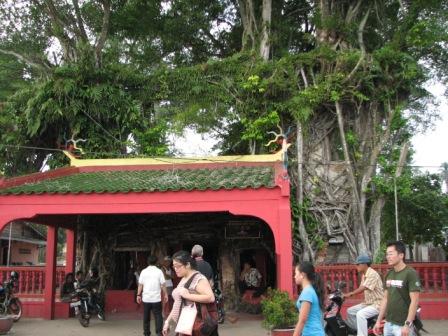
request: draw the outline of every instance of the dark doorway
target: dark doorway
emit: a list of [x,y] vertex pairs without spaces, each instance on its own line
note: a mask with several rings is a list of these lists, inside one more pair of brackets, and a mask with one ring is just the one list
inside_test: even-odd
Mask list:
[[203,247],[204,253],[203,259],[207,261],[212,267],[215,278],[218,274],[220,269],[219,260],[219,247],[216,242],[204,241],[191,241],[187,242],[183,242],[182,249],[191,252],[192,247],[197,244],[201,245]]
[[261,283],[260,285],[264,288],[271,287],[275,287],[276,281],[276,269],[274,261],[270,257],[266,251],[262,249],[248,249],[240,252],[240,262],[241,268],[245,262],[252,262],[261,274],[262,276]]

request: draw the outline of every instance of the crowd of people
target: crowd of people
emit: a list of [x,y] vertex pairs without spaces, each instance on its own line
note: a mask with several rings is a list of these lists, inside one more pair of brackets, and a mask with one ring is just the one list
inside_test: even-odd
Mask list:
[[[138,273],[132,268],[127,289],[132,289],[132,284],[136,284],[136,302],[143,305],[143,336],[150,336],[150,312],[154,314],[156,334],[166,336],[178,321],[183,307],[187,305],[205,305],[212,318],[217,318],[213,285],[213,270],[209,263],[203,259],[203,246],[195,245],[190,252],[182,251],[175,253],[172,257],[166,256],[159,267],[157,257],[148,256],[148,266]],[[367,321],[370,317],[378,315],[374,331],[379,333],[381,321],[385,318],[383,336],[415,336],[415,329],[413,323],[416,315],[421,287],[417,272],[405,263],[405,245],[400,240],[387,244],[386,259],[391,269],[386,275],[384,284],[379,274],[371,267],[372,259],[368,254],[360,254],[355,262],[358,271],[361,276],[360,287],[343,295],[347,298],[363,293],[364,301],[347,309],[347,325],[360,336],[368,336]],[[296,303],[298,314],[297,323],[294,329],[294,336],[325,336],[323,322],[324,288],[320,277],[312,263],[304,261],[296,265],[294,275],[295,283],[302,288]],[[263,290],[261,283],[262,276],[252,261],[245,261],[239,279],[240,293],[252,289],[256,295],[260,295]],[[74,274],[69,272],[61,289],[61,298],[69,295],[85,280],[81,271]],[[98,272],[92,269],[88,277],[89,281],[98,283]],[[198,330],[192,330],[192,336],[202,336]],[[196,319],[201,320],[201,309],[197,309]],[[217,327],[209,336],[219,335]],[[175,289],[173,279],[177,277],[178,283]],[[177,332],[179,336],[184,334]]]
[[[194,245],[191,252],[181,251],[175,253],[172,257],[166,256],[160,268],[156,266],[157,260],[156,256],[148,256],[148,262],[149,266],[142,270],[138,278],[137,299],[137,303],[143,304],[144,308],[143,323],[143,334],[146,336],[150,335],[150,321],[149,316],[152,310],[155,321],[155,330],[157,335],[167,335],[170,329],[177,323],[184,305],[206,305],[208,313],[214,318],[217,318],[215,300],[214,294],[212,289],[213,285],[213,270],[209,263],[203,259],[203,248],[199,245]],[[178,280],[177,288],[174,288],[173,277],[174,277],[173,270]],[[197,309],[197,314],[196,319],[202,320],[201,310]],[[199,336],[198,331],[192,329],[192,336]],[[217,326],[216,328],[209,336],[218,335]],[[178,336],[184,334],[177,332]]]
[[[368,336],[367,319],[377,314],[377,321],[373,330],[376,334],[380,334],[381,324],[385,318],[383,336],[413,336],[417,334],[414,323],[418,306],[421,284],[416,270],[405,264],[405,258],[406,248],[404,243],[400,241],[395,241],[387,244],[386,255],[386,260],[391,269],[386,275],[384,283],[378,273],[371,268],[372,259],[367,255],[361,254],[356,260],[357,270],[361,275],[360,287],[351,292],[346,293],[344,297],[350,297],[357,294],[364,293],[364,299],[362,303],[349,308],[347,312],[347,324],[355,331],[358,336]],[[294,330],[294,336],[325,336],[322,313],[324,296],[323,285],[319,275],[310,262],[302,262],[296,266],[294,279],[297,285],[301,285],[302,291],[297,301],[298,321]]]

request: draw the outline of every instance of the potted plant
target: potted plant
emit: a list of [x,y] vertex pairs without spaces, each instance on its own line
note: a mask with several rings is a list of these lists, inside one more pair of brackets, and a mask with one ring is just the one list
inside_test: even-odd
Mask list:
[[262,326],[271,331],[271,335],[282,336],[289,336],[293,334],[294,329],[297,319],[298,314],[293,301],[290,298],[288,292],[275,289],[268,289],[267,296],[261,303],[262,313],[264,317]]
[[1,317],[0,315],[0,335],[3,335],[8,333],[12,327],[13,323],[13,319],[10,316],[6,315],[2,315]]

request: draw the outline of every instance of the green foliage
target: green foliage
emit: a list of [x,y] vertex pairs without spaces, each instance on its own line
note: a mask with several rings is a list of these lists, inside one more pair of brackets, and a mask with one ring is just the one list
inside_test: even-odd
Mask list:
[[379,247],[377,251],[375,251],[373,261],[374,264],[380,264],[384,262],[385,261],[386,253],[386,243],[384,242],[382,242]]
[[[296,241],[300,241],[300,238],[298,228],[299,222],[299,218],[301,215],[305,226],[305,230],[307,233],[311,244],[314,250],[319,251],[325,246],[325,236],[319,231],[320,225],[316,219],[309,210],[310,205],[310,201],[307,197],[300,208],[295,195],[295,187],[293,187],[291,194],[290,203],[292,215],[293,229],[293,236]],[[319,191],[315,190],[318,195]]]
[[261,304],[262,308],[262,312],[264,319],[262,323],[264,327],[270,330],[275,329],[288,328],[293,327],[297,319],[297,312],[293,302],[290,298],[289,293],[277,289],[273,289],[269,288],[267,293],[267,297],[262,300]]
[[166,136],[168,129],[168,123],[159,120],[158,124],[151,127],[150,126],[142,130],[136,128],[132,132],[136,144],[130,147],[133,147],[133,152],[146,156],[165,156],[169,152],[168,143]]
[[[87,62],[58,67],[51,78],[36,81],[33,86],[28,86],[16,92],[5,105],[3,115],[8,117],[0,120],[2,128],[14,130],[15,125],[21,125],[15,133],[5,132],[0,135],[1,143],[6,144],[28,143],[38,147],[61,148],[65,145],[65,141],[73,137],[88,140],[80,145],[91,157],[99,157],[103,153],[109,153],[108,156],[126,153],[126,147],[131,147],[128,139],[132,134],[139,144],[133,147],[136,155],[167,155],[168,147],[165,137],[167,130],[167,123],[160,119],[155,119],[150,98],[133,91],[133,87],[145,87],[145,81],[132,67],[124,65],[106,65],[98,70]],[[18,151],[11,152],[3,150],[4,155],[8,157],[9,164],[4,168],[7,175],[32,171],[41,167],[33,165],[18,169],[19,163],[12,163],[13,156],[17,156]],[[49,164],[53,167],[63,164],[58,158],[52,157]],[[36,165],[43,164],[41,159]]]
[[[417,173],[409,178],[409,189],[399,189],[398,200],[399,228],[399,232],[403,240],[410,244],[414,242],[424,243],[425,242],[432,242],[436,245],[445,243],[442,231],[448,221],[448,199],[447,195],[442,193],[441,186],[441,179],[439,175],[426,173],[422,174]],[[382,234],[385,240],[395,236],[395,213],[393,197],[393,193],[390,193],[385,208],[382,230]]]
[[[212,132],[220,138],[220,148],[223,153],[244,154],[254,149],[257,154],[269,150],[263,145],[273,138],[266,132],[277,131],[277,123],[285,130],[299,122],[306,128],[309,121],[334,119],[336,102],[342,106],[350,159],[353,163],[358,186],[368,166],[375,165],[375,176],[366,191],[369,202],[379,195],[390,193],[400,147],[420,125],[427,125],[432,115],[427,106],[432,97],[425,89],[424,83],[433,76],[445,84],[448,77],[447,27],[448,3],[436,0],[402,2],[390,1],[360,2],[359,7],[345,1],[333,1],[331,9],[324,6],[328,1],[314,3],[305,0],[273,1],[270,29],[271,58],[267,61],[258,57],[257,43],[242,51],[242,43],[249,33],[259,35],[259,24],[252,32],[244,23],[245,13],[231,0],[111,1],[110,27],[103,26],[103,2],[88,0],[80,2],[80,14],[89,38],[82,37],[73,2],[42,1],[20,1],[0,3],[0,11],[4,32],[0,38],[0,170],[10,175],[38,171],[46,161],[52,168],[66,163],[59,155],[36,149],[14,148],[18,145],[57,148],[72,136],[88,139],[81,146],[93,157],[127,154],[142,155],[167,155],[166,134],[190,126],[201,132]],[[321,246],[322,239],[318,231],[319,224],[305,216],[305,224],[314,246]],[[407,172],[397,183],[400,193],[407,197],[413,193]],[[369,161],[373,147],[385,137],[388,124],[390,134],[377,160]],[[97,51],[95,44],[103,27],[108,30],[103,50]],[[332,132],[332,153],[341,154],[341,140]],[[260,22],[262,1],[256,0],[253,20]],[[322,196],[323,192],[311,178],[311,196]],[[367,12],[368,18],[360,39],[360,23]],[[53,4],[58,18],[48,14],[48,4]],[[294,209],[295,215],[310,212],[305,209]],[[372,125],[367,131],[364,127],[371,116]],[[53,53],[56,44],[62,47]]]
[[241,137],[242,140],[254,139],[257,140],[262,140],[266,137],[266,133],[271,130],[275,128],[275,127],[280,121],[279,117],[276,111],[274,111],[265,116],[261,116],[254,120],[248,120],[247,118],[243,118],[241,122],[245,129],[245,130]]

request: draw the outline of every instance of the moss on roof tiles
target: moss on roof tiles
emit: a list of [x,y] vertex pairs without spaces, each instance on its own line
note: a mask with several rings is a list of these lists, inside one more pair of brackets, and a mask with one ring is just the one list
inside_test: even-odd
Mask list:
[[53,194],[80,193],[111,193],[144,192],[192,190],[240,189],[265,187],[270,188],[275,187],[274,176],[274,169],[270,167],[255,166],[257,167],[239,167],[212,169],[158,170],[126,171],[106,171],[82,173],[25,184],[0,190],[0,194],[4,195],[11,194],[36,194],[49,193]]

